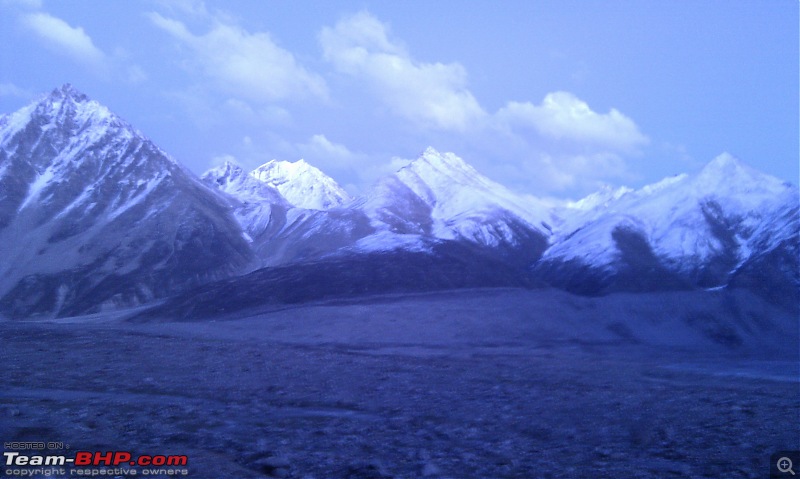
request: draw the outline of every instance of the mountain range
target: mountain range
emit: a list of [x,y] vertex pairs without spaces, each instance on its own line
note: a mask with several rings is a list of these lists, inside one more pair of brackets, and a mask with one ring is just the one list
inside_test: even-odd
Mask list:
[[12,318],[66,316],[141,305],[167,298],[173,315],[210,314],[264,302],[295,302],[354,295],[470,287],[557,287],[577,294],[600,295],[618,291],[749,289],[773,303],[796,309],[800,298],[800,201],[797,187],[757,171],[727,153],[716,157],[695,175],[678,175],[639,189],[605,189],[576,202],[555,202],[513,192],[483,175],[454,154],[428,149],[400,170],[379,180],[363,195],[354,198],[320,170],[305,161],[271,161],[249,172],[230,161],[196,177],[121,118],[67,84],[18,111],[0,118],[0,315]]

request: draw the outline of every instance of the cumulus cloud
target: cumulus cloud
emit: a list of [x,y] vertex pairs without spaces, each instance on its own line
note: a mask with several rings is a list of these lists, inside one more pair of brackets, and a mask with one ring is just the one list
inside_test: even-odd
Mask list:
[[153,24],[170,35],[182,45],[188,48],[192,55],[192,59],[206,76],[227,92],[251,100],[266,102],[302,97],[327,98],[327,87],[323,78],[307,70],[297,62],[293,54],[277,45],[268,33],[262,32],[251,33],[219,17],[214,18],[212,28],[206,34],[193,34],[182,21],[164,17],[157,13],[150,13],[149,18]]
[[[627,160],[640,154],[649,141],[633,120],[618,110],[596,111],[575,94],[561,90],[547,94],[541,102],[510,101],[497,111],[486,112],[468,87],[468,71],[459,63],[421,62],[391,32],[389,26],[366,12],[360,12],[321,30],[318,37],[324,59],[333,70],[359,87],[355,94],[367,94],[394,117],[375,126],[380,129],[404,121],[415,127],[403,131],[402,144],[464,147],[455,153],[473,156],[477,167],[499,181],[521,191],[537,193],[587,191],[598,184],[629,177]],[[236,146],[237,154],[249,165],[274,157],[303,158],[344,183],[351,194],[379,177],[397,170],[402,160],[387,161],[389,154],[350,148],[329,138],[319,130],[303,131],[304,123],[293,118],[294,105],[279,102],[296,98],[329,98],[328,85],[322,77],[303,67],[292,53],[280,47],[268,33],[245,31],[235,20],[221,12],[209,13],[201,2],[184,0],[149,16],[151,23],[174,39],[185,56],[183,62],[205,79],[183,93],[188,107],[196,108],[201,122],[219,121],[258,129],[252,141],[249,136]],[[359,100],[332,90],[333,101],[352,109]],[[374,121],[367,111],[366,121]],[[402,141],[392,138],[396,145]]]
[[325,135],[320,134],[316,134],[311,137],[307,143],[299,144],[299,149],[304,157],[312,158],[312,161],[318,158],[325,158],[329,164],[332,160],[342,166],[352,166],[352,162],[357,156],[346,147],[341,144],[331,142]]
[[633,151],[649,142],[648,138],[640,132],[635,122],[615,109],[611,109],[608,113],[602,114],[593,111],[586,103],[571,93],[561,91],[548,94],[539,106],[531,103],[510,102],[496,114],[498,120],[512,128],[526,127],[535,129],[540,135],[557,140],[563,140],[588,144],[617,151]]
[[[426,63],[418,61],[400,40],[393,37],[388,26],[367,12],[362,12],[343,19],[333,26],[324,28],[319,35],[324,57],[338,72],[362,82],[395,115],[417,126],[417,132],[430,141],[460,144],[479,150],[478,155],[487,155],[483,166],[499,173],[501,182],[532,186],[542,191],[563,191],[588,188],[611,179],[628,177],[627,158],[638,155],[649,141],[633,120],[614,108],[604,113],[593,110],[587,102],[570,92],[558,91],[547,94],[539,104],[528,101],[511,101],[494,113],[485,111],[467,86],[467,70],[459,63]],[[365,167],[358,173],[363,177],[377,168]]]
[[389,27],[365,11],[339,21],[333,28],[327,27],[322,30],[319,37],[325,58],[340,72],[365,80],[393,113],[426,127],[432,127],[447,130],[464,131],[485,116],[484,111],[467,87],[467,72],[460,64],[425,63],[416,61],[397,40],[390,38]]
[[43,42],[57,53],[66,55],[74,60],[89,66],[97,68],[104,66],[106,56],[100,49],[96,47],[88,34],[80,27],[73,27],[63,20],[44,12],[23,14],[20,18],[21,23],[39,37]]
[[367,166],[369,159],[366,155],[352,151],[344,145],[330,141],[324,134],[315,134],[305,142],[296,145],[296,149],[301,157],[305,158],[308,162],[322,169],[327,172],[334,173],[339,172],[351,177],[353,174],[360,176],[361,170]]
[[497,132],[503,132],[504,144],[518,156],[522,156],[521,165],[515,175],[509,175],[510,181],[526,181],[545,191],[555,192],[574,191],[589,191],[614,180],[632,179],[628,166],[628,159],[641,155],[643,147],[649,143],[649,138],[643,134],[633,120],[612,107],[608,113],[597,113],[585,102],[572,93],[561,91],[547,94],[539,105],[528,102],[510,102],[493,115],[491,122]]
[[407,159],[393,158],[388,162],[382,154],[368,154],[358,151],[354,151],[344,145],[330,140],[323,134],[314,134],[306,142],[295,145],[295,151],[307,161],[333,177],[338,181],[346,180],[340,184],[352,195],[357,196],[364,193],[366,188],[373,184],[379,178],[395,172],[401,167],[408,163]]

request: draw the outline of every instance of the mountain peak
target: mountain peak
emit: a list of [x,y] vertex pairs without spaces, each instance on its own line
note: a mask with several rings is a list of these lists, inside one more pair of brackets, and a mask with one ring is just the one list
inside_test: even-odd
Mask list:
[[235,161],[225,160],[222,164],[207,170],[201,177],[202,181],[228,194],[245,203],[261,203],[285,205],[286,201],[272,185],[261,181],[249,174]]
[[14,304],[14,314],[26,315],[36,313],[67,315],[121,304],[134,305],[207,280],[224,277],[251,261],[249,247],[222,197],[205,188],[197,179],[141,134],[102,105],[66,84],[0,121],[0,237],[4,261],[0,262],[0,296],[13,295],[17,285],[31,285],[38,297]]
[[273,160],[262,165],[251,172],[251,176],[276,188],[289,202],[298,207],[307,209],[324,210],[335,207],[340,206],[350,200],[349,195],[331,178],[317,168],[301,159],[294,162]]
[[694,181],[709,191],[731,191],[741,189],[750,191],[756,188],[764,188],[777,191],[785,189],[785,184],[777,178],[752,168],[734,156],[728,153],[722,153],[708,163],[696,176]]
[[308,175],[317,176],[326,176],[320,170],[309,164],[304,159],[300,159],[294,162],[273,159],[256,168],[251,174],[259,180],[273,184],[273,186],[277,186],[277,183],[288,181],[289,177],[304,176]]
[[[14,112],[0,116],[0,142],[8,140],[24,129],[36,116],[45,116],[42,122],[46,123],[57,117],[72,114],[77,110],[79,104],[82,110],[86,110],[85,105],[90,103],[89,98],[84,94],[75,89],[71,84],[67,83]],[[111,114],[94,101],[96,106],[93,110],[105,111],[104,117]]]
[[282,174],[294,175],[311,174],[319,174],[325,176],[319,169],[307,163],[303,158],[293,162],[281,160],[277,160],[273,159],[256,168],[251,174],[264,181],[271,177],[271,173],[278,172]]
[[463,171],[474,171],[474,169],[461,158],[451,152],[442,153],[429,146],[423,152],[419,157],[407,166],[410,166],[417,162],[426,163],[438,169],[453,169]]
[[411,180],[412,177],[417,177],[424,182],[432,185],[440,182],[459,184],[463,186],[470,185],[493,183],[458,156],[451,152],[442,153],[429,146],[420,156],[400,169],[396,174],[404,181]]
[[216,181],[222,178],[231,179],[239,177],[244,175],[244,171],[242,167],[233,161],[225,160],[223,163],[210,169],[201,175],[201,179],[212,178]]
[[433,147],[429,146],[425,148],[425,149],[421,154],[420,156],[433,155],[441,155],[441,153]]
[[31,111],[37,115],[41,115],[58,124],[70,123],[76,125],[83,125],[88,123],[105,124],[113,123],[119,126],[134,130],[128,124],[114,114],[106,107],[77,89],[69,83],[65,83],[37,101],[33,103]]
[[732,171],[743,168],[747,168],[747,166],[740,160],[728,152],[723,152],[708,163],[706,165],[702,171],[709,170],[713,172],[726,171]]
[[70,83],[65,83],[60,87],[53,90],[50,94],[50,98],[56,98],[65,99],[67,98],[72,99],[77,102],[81,102],[90,101],[89,97],[85,94],[77,89]]
[[399,170],[394,176],[432,209],[432,217],[436,220],[452,222],[455,217],[478,217],[500,209],[506,210],[538,228],[544,218],[550,216],[538,199],[516,195],[503,186],[484,176],[458,156],[452,153],[441,153],[429,146],[418,158]]

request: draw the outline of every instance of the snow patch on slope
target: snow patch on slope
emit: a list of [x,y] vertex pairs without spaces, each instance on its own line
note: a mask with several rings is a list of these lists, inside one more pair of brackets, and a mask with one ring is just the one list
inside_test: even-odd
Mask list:
[[37,106],[37,103],[32,103],[13,113],[0,117],[0,144],[4,144],[16,134],[27,126],[31,119],[31,117]]
[[46,169],[43,173],[39,174],[30,186],[26,197],[20,206],[18,211],[22,210],[31,202],[38,199],[45,187],[49,186],[55,175],[55,168],[51,167]]
[[108,219],[113,220],[131,208],[142,202],[161,182],[167,175],[162,174],[145,181],[139,181],[137,185],[137,189],[134,195],[122,204],[118,205],[112,205],[113,210],[108,213]]
[[414,252],[431,252],[432,250],[428,245],[419,235],[407,234],[399,234],[384,230],[365,237],[358,240],[349,250],[365,253],[372,252],[382,252],[398,250],[402,250]]

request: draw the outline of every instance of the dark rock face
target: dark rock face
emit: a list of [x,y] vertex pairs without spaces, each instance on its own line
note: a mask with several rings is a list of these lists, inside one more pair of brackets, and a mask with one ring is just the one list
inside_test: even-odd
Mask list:
[[536,263],[532,268],[532,275],[544,282],[554,287],[568,291],[575,294],[589,296],[599,296],[607,293],[606,286],[613,275],[613,271],[595,267],[579,260],[572,259],[564,261]]
[[[581,295],[597,296],[619,291],[636,292],[703,289],[719,287],[750,290],[775,304],[797,311],[800,301],[800,236],[795,235],[752,255],[742,265],[737,265],[736,252],[739,246],[731,240],[725,241],[726,249],[702,263],[689,263],[678,269],[659,258],[641,232],[617,226],[612,235],[619,254],[611,268],[603,268],[575,259],[563,261],[544,261],[533,264],[531,271],[534,277],[550,285]],[[730,229],[724,230],[720,226],[718,231],[729,239],[732,235]]]
[[375,209],[375,215],[376,219],[387,225],[392,232],[403,234],[423,234],[428,235],[432,234],[433,224],[431,207],[418,196],[405,184],[399,180],[396,176],[392,175],[382,180],[376,188]]
[[751,258],[735,272],[730,283],[732,288],[741,288],[751,290],[773,303],[784,306],[796,312],[800,312],[800,273],[797,266],[800,255],[800,248],[797,241],[791,242],[789,241],[772,250]]
[[633,292],[652,291],[663,291],[689,289],[690,285],[688,281],[666,267],[654,252],[644,235],[638,231],[618,227],[613,231],[612,236],[620,253],[618,261],[618,271],[607,281],[606,291],[629,291]]
[[535,265],[533,269],[533,275],[553,286],[578,294],[594,296],[623,291],[633,292],[656,291],[689,290],[692,286],[689,280],[672,271],[659,259],[642,233],[633,229],[619,226],[612,231],[612,237],[618,250],[618,256],[612,268],[599,268],[590,264],[577,260],[543,262]]
[[739,246],[736,240],[737,226],[737,218],[727,218],[722,207],[717,201],[709,200],[701,205],[703,216],[712,234],[722,245],[721,251],[707,260],[704,264],[695,265],[689,278],[690,282],[702,288],[709,288],[727,284],[730,272],[734,270],[738,261],[737,256]]
[[556,254],[547,254],[532,266],[533,275],[551,285],[579,294],[598,295],[616,291],[638,292],[701,289],[750,289],[772,302],[796,309],[800,295],[800,226],[797,188],[735,163],[738,174],[725,179],[731,186],[728,190],[700,189],[689,180],[660,197],[634,196],[626,205],[609,208],[608,212],[599,214],[576,230],[556,241],[552,247]]
[[[800,205],[788,203],[783,206],[769,226],[759,233],[756,241],[757,251],[733,273],[730,282],[731,287],[751,290],[772,302],[786,307],[796,312],[800,312],[800,225]],[[778,242],[775,238],[781,238]]]

